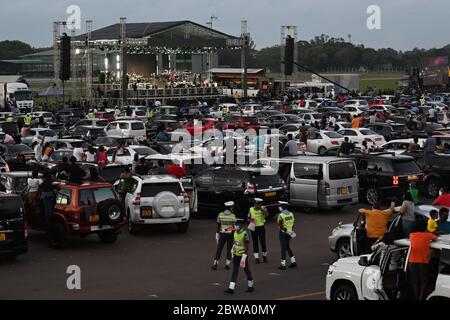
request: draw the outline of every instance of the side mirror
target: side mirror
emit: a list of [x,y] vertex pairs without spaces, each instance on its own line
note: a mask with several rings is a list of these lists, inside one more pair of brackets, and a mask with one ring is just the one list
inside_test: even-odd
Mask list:
[[360,258],[360,259],[358,263],[361,266],[366,267],[370,266],[369,260],[367,256],[363,256],[361,257]]

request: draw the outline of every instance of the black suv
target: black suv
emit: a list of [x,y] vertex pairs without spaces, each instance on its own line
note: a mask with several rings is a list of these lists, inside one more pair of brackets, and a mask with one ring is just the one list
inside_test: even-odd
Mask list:
[[439,192],[442,187],[450,188],[450,155],[439,154],[429,155],[426,158],[424,152],[420,151],[421,152],[408,152],[404,153],[404,154],[415,158],[416,162],[423,171],[425,176],[424,181],[426,194],[431,198],[435,199],[439,196]]
[[378,153],[380,154],[356,155],[350,155],[349,158],[353,158],[357,165],[359,181],[359,191],[360,197],[372,205],[379,201],[390,198],[401,200],[408,189],[411,182],[415,182],[419,188],[423,185],[423,173],[415,161],[412,157],[402,155],[398,156],[388,153]]
[[216,214],[222,209],[225,202],[230,201],[234,201],[237,215],[243,218],[247,215],[248,211],[253,204],[254,198],[260,198],[264,200],[264,204],[270,211],[270,206],[277,206],[279,200],[286,200],[286,188],[284,182],[275,170],[268,168],[232,167],[206,170],[195,176],[194,179],[198,194],[198,204],[201,209],[207,209],[211,211],[211,214]]
[[393,123],[383,123],[379,123],[366,125],[368,126],[365,127],[370,129],[378,134],[382,135],[387,141],[399,139],[405,139],[412,138],[412,133],[405,124]]
[[0,256],[14,259],[17,255],[26,253],[28,250],[28,240],[24,206],[23,202],[19,196],[0,193]]

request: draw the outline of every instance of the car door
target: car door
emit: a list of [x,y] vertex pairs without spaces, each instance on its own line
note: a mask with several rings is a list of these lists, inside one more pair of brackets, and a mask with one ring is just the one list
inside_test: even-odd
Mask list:
[[117,126],[119,125],[116,123],[110,123],[105,129],[106,132],[108,136],[120,136]]
[[133,162],[133,158],[129,149],[125,149],[123,153],[124,154],[117,154],[116,156],[115,163],[124,164],[130,164]]
[[194,182],[197,188],[198,198],[198,207],[210,207],[212,202],[216,199],[214,182],[214,175],[212,171],[207,171],[197,175],[194,179]]
[[292,204],[296,205],[309,207],[314,208],[318,208],[318,192],[320,175],[321,169],[321,165],[317,164],[299,163],[294,163],[291,170],[290,187],[290,200]]
[[319,148],[323,146],[324,146],[324,140],[321,134],[320,133],[316,133],[316,136],[313,138],[308,138],[307,148],[309,152],[318,153]]
[[86,222],[90,224],[97,224],[100,222],[100,218],[97,212],[97,210],[94,196],[92,192],[92,190],[87,189],[85,190],[79,190],[78,195],[78,207],[79,205],[81,215],[84,215]]

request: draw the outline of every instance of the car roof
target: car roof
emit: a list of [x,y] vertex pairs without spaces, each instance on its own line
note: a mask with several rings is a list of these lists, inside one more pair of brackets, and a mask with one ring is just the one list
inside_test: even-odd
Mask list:
[[292,156],[281,158],[275,159],[277,158],[267,158],[267,160],[286,161],[298,162],[305,163],[303,162],[314,163],[329,163],[339,161],[353,161],[353,160],[349,158],[333,157],[317,157],[317,155],[313,155],[309,156]]
[[73,189],[82,189],[99,188],[99,187],[103,188],[112,187],[112,185],[108,183],[104,182],[100,182],[84,181],[84,182],[80,184],[76,184],[68,182],[59,182],[55,185],[58,187],[63,188],[67,187]]

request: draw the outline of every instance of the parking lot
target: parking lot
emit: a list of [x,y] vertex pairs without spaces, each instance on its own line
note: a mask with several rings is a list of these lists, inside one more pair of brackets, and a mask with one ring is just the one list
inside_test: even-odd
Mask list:
[[[328,265],[336,260],[336,255],[328,249],[327,238],[331,231],[340,221],[347,223],[355,220],[357,207],[347,207],[340,212],[322,211],[309,214],[297,212],[296,230],[298,235],[292,246],[299,265],[297,269],[282,271],[278,270],[279,256],[278,228],[272,220],[267,227],[269,258],[269,263],[257,265],[251,260],[250,264],[255,280],[256,291],[251,294],[244,293],[246,286],[242,270],[234,296],[227,298],[222,291],[227,288],[232,271],[225,271],[223,262],[217,272],[210,269],[215,251],[215,219],[204,217],[195,218],[191,223],[189,231],[185,234],[177,234],[174,226],[151,226],[144,229],[138,236],[130,236],[124,227],[118,241],[112,245],[102,244],[95,235],[85,239],[75,239],[67,250],[55,250],[50,248],[44,234],[31,232],[29,253],[21,256],[14,262],[0,261],[0,271],[2,275],[0,299],[137,299],[141,300],[174,299],[192,299],[196,300],[217,299],[324,299],[325,277]],[[69,276],[66,271],[69,265],[78,265],[81,269],[81,290],[67,290],[66,281]]]

